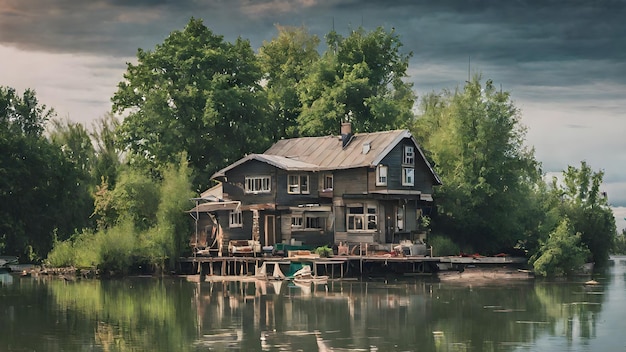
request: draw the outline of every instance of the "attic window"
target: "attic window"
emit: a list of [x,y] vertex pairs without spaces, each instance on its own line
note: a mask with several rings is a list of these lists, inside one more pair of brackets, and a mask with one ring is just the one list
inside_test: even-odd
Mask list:
[[366,154],[370,151],[371,147],[371,142],[366,142],[362,144],[362,154]]
[[404,146],[403,163],[403,164],[408,165],[413,165],[414,163],[414,150],[413,146]]

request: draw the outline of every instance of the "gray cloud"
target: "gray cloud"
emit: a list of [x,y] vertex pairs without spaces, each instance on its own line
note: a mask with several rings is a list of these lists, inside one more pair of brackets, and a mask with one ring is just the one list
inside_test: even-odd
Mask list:
[[[46,103],[82,121],[92,120],[105,113],[117,81],[121,80],[125,62],[133,59],[138,48],[150,50],[163,41],[172,30],[181,30],[191,17],[201,18],[212,31],[230,41],[239,36],[249,40],[255,48],[276,35],[275,24],[304,26],[321,38],[333,28],[343,35],[362,25],[367,29],[378,27],[395,28],[404,45],[403,49],[414,54],[408,71],[418,95],[461,86],[469,74],[480,72],[510,92],[522,111],[524,124],[529,125],[528,144],[535,147],[537,158],[543,162],[545,171],[558,171],[569,165],[577,166],[581,160],[586,160],[595,168],[605,168],[605,181],[612,186],[613,200],[626,206],[626,197],[618,196],[626,182],[626,145],[623,136],[626,131],[626,46],[626,0],[593,1],[583,0],[468,0],[400,0],[383,2],[379,0],[81,0],[0,0],[0,51],[19,55],[19,64],[14,57],[0,58],[0,77],[6,80],[1,85],[29,85],[53,101]],[[24,71],[17,74],[10,67],[18,67]]]

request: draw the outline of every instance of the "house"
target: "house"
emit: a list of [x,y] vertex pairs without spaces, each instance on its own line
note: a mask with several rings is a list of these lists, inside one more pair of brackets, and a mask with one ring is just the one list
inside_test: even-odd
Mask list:
[[341,125],[341,136],[307,137],[280,140],[262,154],[250,154],[216,173],[211,178],[219,182],[218,186],[204,192],[198,200],[197,206],[188,212],[197,220],[196,244],[210,246],[221,254],[233,240],[256,240],[263,246],[272,246],[278,243],[299,243],[311,246],[366,243],[387,246],[403,239],[418,240],[420,216],[432,208],[433,187],[441,184],[439,177],[429,164],[415,139],[408,130],[400,130],[353,134],[349,122]]

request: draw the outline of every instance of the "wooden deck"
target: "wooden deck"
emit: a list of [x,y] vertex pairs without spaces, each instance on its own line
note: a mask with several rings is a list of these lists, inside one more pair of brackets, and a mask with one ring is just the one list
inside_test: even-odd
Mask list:
[[255,270],[265,263],[268,271],[273,269],[276,264],[285,273],[293,263],[305,263],[311,266],[314,274],[327,275],[332,279],[350,277],[357,277],[367,275],[417,275],[421,274],[428,275],[443,270],[461,270],[467,267],[496,266],[521,266],[526,263],[526,259],[517,257],[461,257],[451,256],[441,257],[419,256],[346,255],[323,258],[305,255],[305,256],[280,257],[262,256],[238,256],[222,257],[200,256],[179,259],[181,273],[188,274],[214,275],[227,276],[231,275],[244,276],[255,276]]

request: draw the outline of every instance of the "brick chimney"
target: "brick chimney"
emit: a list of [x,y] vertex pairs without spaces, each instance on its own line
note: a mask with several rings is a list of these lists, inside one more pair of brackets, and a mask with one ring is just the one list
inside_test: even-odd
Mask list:
[[341,132],[342,148],[344,148],[349,144],[351,140],[353,135],[352,132],[351,123],[349,122],[345,122],[341,124]]

